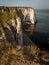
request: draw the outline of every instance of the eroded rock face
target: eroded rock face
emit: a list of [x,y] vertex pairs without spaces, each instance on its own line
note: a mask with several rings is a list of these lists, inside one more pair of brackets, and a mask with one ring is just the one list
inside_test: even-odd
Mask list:
[[23,20],[27,22],[28,21],[29,21],[33,24],[35,24],[36,21],[34,9],[30,8],[26,9],[25,9],[23,13],[24,17],[24,19]]
[[18,13],[17,14],[21,19],[21,20],[26,22],[29,21],[33,24],[37,23],[36,22],[35,13],[33,8],[29,7],[1,7],[0,5],[0,11],[5,12],[3,11],[12,12]]
[[14,28],[16,24],[15,23],[15,19],[11,19],[7,21],[8,24],[13,26]]
[[35,24],[36,20],[35,17],[35,13],[33,9],[30,9],[30,13],[29,14],[31,23],[34,24]]
[[[22,27],[20,18],[18,16],[18,19],[17,17],[15,21],[15,19],[7,21],[7,22],[11,29],[14,35],[15,39],[15,41],[17,37],[18,44],[23,44],[23,40],[22,35],[23,37],[22,31]],[[17,26],[16,24],[17,22]],[[17,31],[16,32],[16,30],[17,30]]]
[[16,20],[17,20],[17,35],[18,43],[22,45],[23,43],[23,39],[22,28],[21,21],[18,17]]
[[[7,20],[9,21],[6,20],[6,24],[8,25],[5,25],[4,30],[7,40],[10,42],[12,41],[13,42],[14,40],[14,43],[17,39],[18,40],[18,44],[23,44],[23,39],[22,28],[22,24],[21,26],[22,22],[26,22],[29,21],[33,24],[35,24],[36,20],[35,19],[34,9],[30,7],[0,7],[0,11],[5,12],[11,13],[12,11],[12,15],[14,11],[16,14],[14,14],[19,16],[17,17],[12,17],[12,19],[10,19],[11,17]],[[10,15],[11,15],[11,14],[10,13]],[[8,17],[7,16],[7,18],[8,18]],[[6,19],[6,18],[5,17],[5,19]],[[10,37],[9,38],[9,36],[10,36]]]

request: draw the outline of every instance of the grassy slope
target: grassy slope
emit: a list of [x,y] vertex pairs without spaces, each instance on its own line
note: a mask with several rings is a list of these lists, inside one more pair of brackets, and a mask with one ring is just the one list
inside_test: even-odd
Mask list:
[[18,45],[14,44],[16,45],[14,47],[13,44],[10,44],[8,43],[4,45],[0,43],[0,65],[38,65],[42,64],[40,65],[46,64],[44,65],[49,65],[49,53],[46,51],[42,51],[38,48],[35,46],[31,46],[31,48],[28,44],[28,46],[21,46],[21,49],[18,49]]

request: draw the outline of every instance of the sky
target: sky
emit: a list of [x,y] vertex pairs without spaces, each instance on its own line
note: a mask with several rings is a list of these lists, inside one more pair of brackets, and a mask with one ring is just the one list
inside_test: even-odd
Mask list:
[[30,6],[36,9],[49,9],[49,0],[0,0],[0,6]]

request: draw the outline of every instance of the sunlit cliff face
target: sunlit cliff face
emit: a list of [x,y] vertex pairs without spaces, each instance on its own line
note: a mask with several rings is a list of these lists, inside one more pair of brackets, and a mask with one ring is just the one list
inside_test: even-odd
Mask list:
[[20,18],[18,18],[16,19],[17,23],[17,37],[18,43],[22,45],[23,43],[23,39],[22,28],[21,22]]
[[35,18],[35,14],[33,8],[32,10],[31,8],[29,13],[30,19],[32,24],[35,24],[36,20]]
[[[23,37],[22,33],[22,29],[21,20],[18,16],[16,19],[17,20],[12,19],[7,22],[8,24],[14,27],[17,31],[15,35],[18,41],[19,42],[17,43],[22,45],[23,44],[23,40],[22,35]],[[16,25],[16,29],[15,26],[15,24]],[[16,24],[16,23],[17,23],[18,24]]]
[[18,18],[16,19],[17,23],[17,33],[20,33],[22,25],[21,26],[21,22]]
[[22,10],[24,17],[23,21],[24,20],[25,21],[29,21],[33,24],[35,24],[36,20],[35,18],[35,14],[34,9],[30,8],[26,9],[25,8],[23,12]]
[[0,7],[2,9],[0,9],[3,13],[5,11],[9,12],[13,12],[17,13],[20,18],[24,20],[22,21],[26,21],[24,22],[29,21],[33,24],[35,24],[36,21],[34,9],[30,7]]

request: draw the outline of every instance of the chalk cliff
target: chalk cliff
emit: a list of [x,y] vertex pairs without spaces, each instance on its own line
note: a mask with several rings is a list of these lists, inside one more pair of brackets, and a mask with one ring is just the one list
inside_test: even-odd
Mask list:
[[17,14],[21,19],[23,21],[29,23],[30,21],[31,24],[35,24],[36,22],[35,13],[33,8],[31,7],[6,7],[0,6],[0,11],[5,12],[5,11],[8,12],[15,12],[15,15],[17,12]]
[[[1,37],[3,37],[4,36],[5,40],[6,41],[6,39],[11,43],[12,42],[13,43],[13,42],[16,43],[17,42],[18,44],[23,44],[23,36],[24,36],[24,33],[22,32],[22,26],[24,27],[22,24],[24,22],[25,23],[27,22],[27,25],[30,22],[31,24],[35,24],[36,21],[36,19],[35,19],[35,12],[34,12],[34,9],[30,7],[2,7],[0,6],[0,25],[1,25],[1,27],[2,28],[0,32],[2,32],[3,29],[3,34],[1,34],[2,36]],[[28,36],[27,39],[28,39]],[[23,22],[21,23],[21,22]],[[3,34],[4,34],[4,35]],[[31,42],[30,43],[31,43]]]

